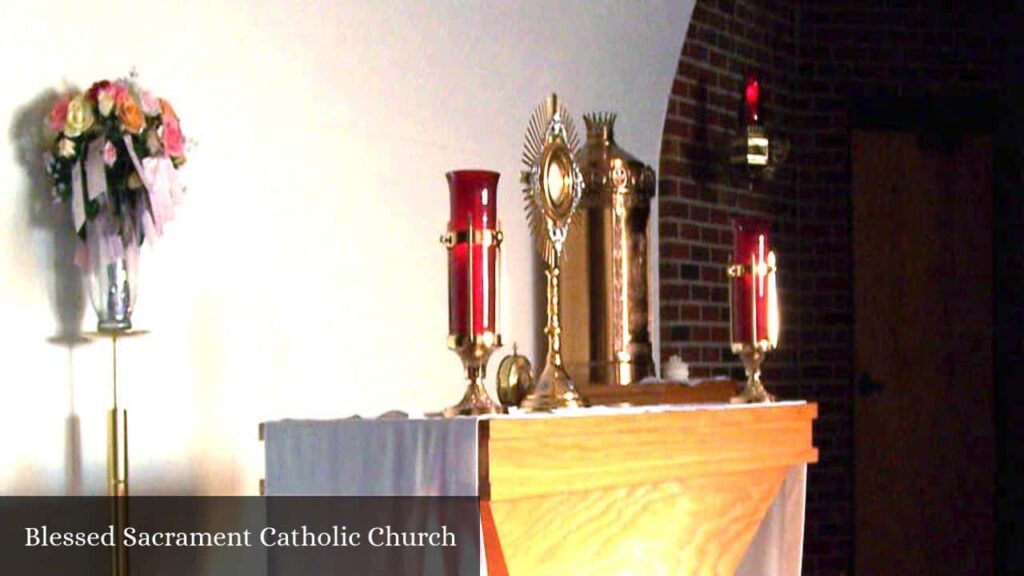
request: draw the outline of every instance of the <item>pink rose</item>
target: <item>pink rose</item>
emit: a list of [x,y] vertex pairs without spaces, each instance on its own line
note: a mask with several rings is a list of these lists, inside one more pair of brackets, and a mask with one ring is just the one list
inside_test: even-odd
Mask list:
[[117,153],[116,149],[112,143],[108,139],[105,143],[103,150],[103,160],[106,166],[111,167],[115,162],[117,158]]
[[50,129],[55,132],[62,132],[66,121],[68,107],[70,99],[67,95],[62,95],[57,101],[47,117],[47,124]]
[[161,106],[158,98],[152,95],[149,91],[141,90],[139,93],[140,102],[143,113],[147,116],[155,116],[161,112]]
[[114,91],[115,100],[123,98],[123,94],[129,91],[127,87],[122,80],[117,80],[110,85],[110,88]]
[[180,157],[184,156],[184,140],[179,123],[176,118],[165,115],[163,117],[162,132],[164,148],[168,156],[175,157]]

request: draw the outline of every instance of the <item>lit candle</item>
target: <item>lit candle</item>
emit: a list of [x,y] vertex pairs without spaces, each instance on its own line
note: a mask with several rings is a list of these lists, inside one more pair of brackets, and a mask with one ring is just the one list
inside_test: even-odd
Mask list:
[[449,334],[458,336],[479,335],[486,333],[496,333],[496,249],[494,238],[497,228],[496,192],[499,173],[480,170],[462,170],[447,173],[451,206],[449,230],[455,237],[455,243],[449,252]]
[[760,120],[760,113],[759,109],[760,99],[760,90],[759,83],[755,74],[751,72],[747,75],[744,93],[745,122],[749,125],[757,124]]
[[778,332],[777,297],[775,293],[774,256],[770,249],[769,236],[770,225],[766,220],[744,217],[733,219],[734,246],[733,263],[741,267],[742,273],[731,277],[732,343],[758,345],[763,342],[774,347]]

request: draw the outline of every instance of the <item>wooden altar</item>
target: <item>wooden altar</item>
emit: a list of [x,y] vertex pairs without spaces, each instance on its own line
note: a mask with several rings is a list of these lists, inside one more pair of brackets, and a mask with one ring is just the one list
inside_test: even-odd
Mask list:
[[[806,465],[817,461],[818,452],[812,443],[812,424],[817,415],[817,404],[787,402],[758,405],[708,403],[621,407],[602,406],[563,413],[440,419],[282,421],[266,423],[267,495],[403,496],[479,496],[485,562],[489,575],[640,574],[757,574],[800,574]],[[691,391],[668,387],[647,392],[653,400]],[[728,395],[730,388],[723,384],[719,393]]]
[[481,503],[488,574],[733,574],[791,466],[817,462],[818,453],[812,444],[812,422],[817,416],[816,404],[784,405],[586,417],[481,420],[479,470]]

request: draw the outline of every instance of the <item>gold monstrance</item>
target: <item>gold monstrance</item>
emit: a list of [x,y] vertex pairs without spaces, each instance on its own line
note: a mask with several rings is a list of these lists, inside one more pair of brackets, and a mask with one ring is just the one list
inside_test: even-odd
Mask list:
[[573,217],[577,210],[583,193],[584,180],[575,158],[578,140],[572,120],[563,106],[558,102],[557,95],[553,94],[535,110],[527,129],[522,160],[526,167],[521,176],[528,220],[538,248],[547,266],[547,325],[545,331],[548,338],[548,351],[545,365],[539,377],[528,391],[520,406],[527,411],[547,411],[557,408],[586,406],[587,402],[578,392],[563,365],[561,352],[560,299],[560,264]]

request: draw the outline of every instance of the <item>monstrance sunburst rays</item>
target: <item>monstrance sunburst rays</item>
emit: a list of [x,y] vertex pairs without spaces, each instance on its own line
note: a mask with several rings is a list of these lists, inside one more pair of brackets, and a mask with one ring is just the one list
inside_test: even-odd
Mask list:
[[521,173],[526,214],[538,250],[549,266],[556,266],[561,255],[583,192],[584,182],[582,174],[575,161],[578,144],[578,137],[572,119],[554,93],[533,112],[526,131],[522,161],[526,169]]

